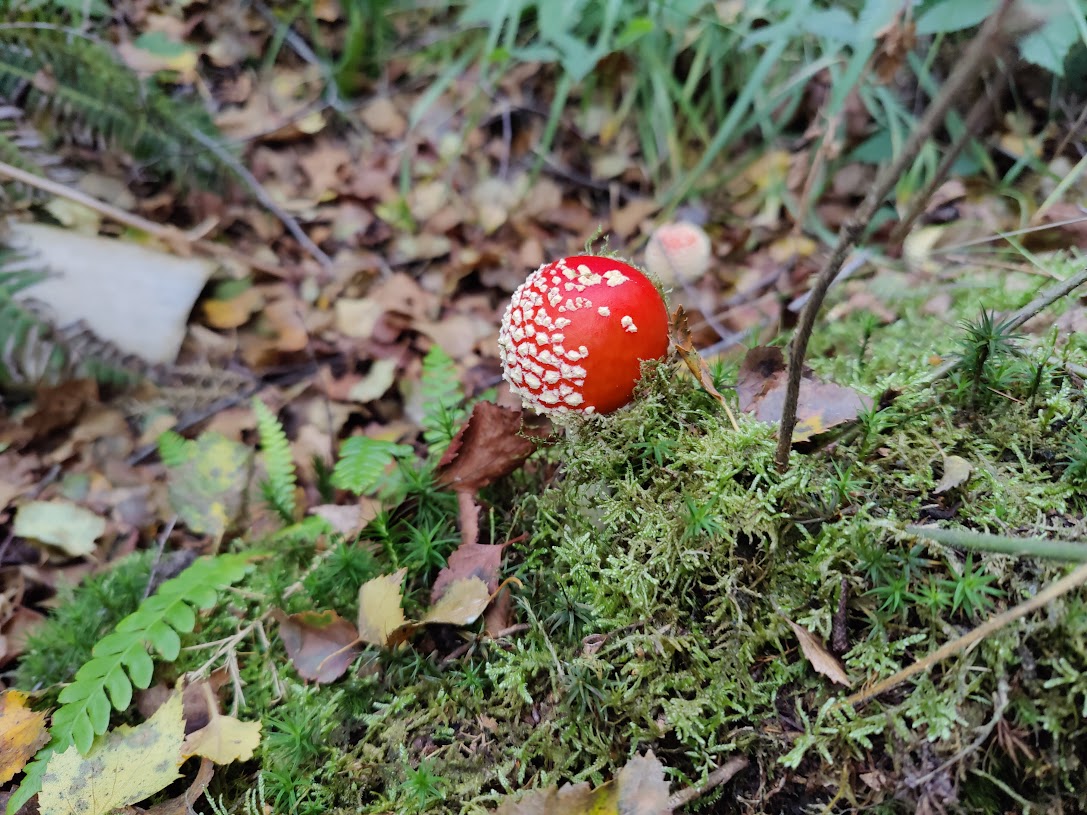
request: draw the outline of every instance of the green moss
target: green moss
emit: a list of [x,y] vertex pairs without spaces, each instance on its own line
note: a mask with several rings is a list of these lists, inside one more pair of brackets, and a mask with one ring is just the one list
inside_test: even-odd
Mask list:
[[[640,402],[617,414],[580,423],[524,470],[492,490],[482,536],[498,541],[528,533],[507,555],[506,570],[520,579],[513,616],[525,629],[496,641],[475,630],[433,629],[397,652],[365,651],[345,678],[333,686],[307,687],[297,681],[278,640],[252,637],[236,649],[247,715],[262,717],[266,733],[259,757],[267,802],[278,812],[483,812],[505,793],[534,786],[609,779],[634,753],[653,748],[677,785],[695,784],[732,755],[746,755],[755,763],[714,806],[736,812],[735,791],[755,800],[778,789],[770,808],[841,802],[885,812],[908,812],[929,804],[978,813],[1023,805],[1084,807],[1081,756],[1087,754],[1087,613],[1083,593],[1068,596],[856,710],[840,705],[844,690],[812,669],[786,616],[825,641],[844,637],[841,661],[857,685],[889,676],[995,613],[1028,598],[1064,571],[1057,565],[997,555],[968,555],[904,533],[908,524],[932,521],[1003,533],[1083,539],[1085,504],[1076,451],[1082,446],[1084,405],[1080,383],[1029,343],[987,355],[932,386],[921,384],[937,362],[963,352],[969,332],[957,326],[987,309],[1018,306],[1031,296],[1011,277],[965,280],[949,313],[928,316],[921,309],[932,293],[885,276],[864,284],[903,312],[903,320],[883,327],[858,310],[818,331],[811,362],[818,374],[876,397],[893,390],[894,398],[824,444],[796,452],[786,475],[775,470],[773,429],[743,415],[734,431],[715,403],[671,363],[649,366]],[[403,497],[365,531],[362,544],[302,535],[280,539],[278,568],[255,571],[243,596],[205,620],[197,641],[227,638],[274,607],[332,608],[353,619],[358,586],[373,575],[410,565],[408,609],[423,605],[437,567],[453,545],[455,500],[435,487],[429,463],[405,472]],[[968,460],[970,479],[937,495],[946,456]],[[219,774],[228,796],[241,801],[254,767],[232,767]],[[1055,353],[1083,366],[1087,345],[1061,337]],[[202,666],[208,652],[187,652],[177,669]],[[725,383],[734,377],[734,360],[719,367]]]

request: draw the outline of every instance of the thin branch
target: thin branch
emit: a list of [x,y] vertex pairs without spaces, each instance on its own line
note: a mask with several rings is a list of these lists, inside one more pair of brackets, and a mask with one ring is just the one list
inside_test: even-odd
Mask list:
[[684,806],[696,800],[716,788],[726,783],[750,764],[749,760],[745,757],[739,756],[731,759],[723,765],[710,773],[704,783],[678,791],[669,798],[668,803],[669,810],[674,810]]
[[882,170],[857,213],[842,226],[836,247],[812,286],[811,297],[801,314],[790,349],[787,388],[779,430],[778,444],[775,459],[779,471],[787,470],[797,416],[797,406],[804,359],[815,321],[827,292],[850,252],[897,181],[913,161],[926,141],[940,124],[954,103],[992,57],[1005,35],[1003,26],[1006,14],[1016,0],[1002,0],[998,10],[988,18],[912,132],[896,160]]
[[1048,586],[1033,597],[1014,607],[994,616],[966,634],[950,641],[906,668],[848,697],[842,704],[856,707],[895,687],[902,682],[918,674],[926,672],[943,660],[964,651],[1002,628],[1087,583],[1087,564],[1078,567],[1067,575]]
[[[943,184],[959,155],[989,119],[992,109],[992,101],[989,96],[982,94],[971,108],[966,117],[963,131],[946,150],[942,159],[926,185],[918,192],[905,216],[894,228],[888,240],[889,245],[898,246],[909,233],[912,227],[939,186]],[[1005,82],[1002,78],[997,88],[1002,88]]]
[[115,222],[143,232],[161,241],[174,253],[180,256],[190,256],[195,248],[211,255],[228,258],[249,268],[279,277],[283,277],[284,271],[280,266],[265,263],[222,244],[202,238],[212,223],[203,222],[187,232],[171,225],[154,222],[116,207],[78,190],[45,177],[36,175],[0,160],[0,176],[5,176],[19,183],[80,204]]
[[309,236],[295,219],[272,198],[257,178],[218,141],[194,127],[186,127],[188,134],[205,147],[220,161],[228,166],[248,188],[259,203],[276,217],[305,250],[312,257],[324,268],[332,268],[333,261]]

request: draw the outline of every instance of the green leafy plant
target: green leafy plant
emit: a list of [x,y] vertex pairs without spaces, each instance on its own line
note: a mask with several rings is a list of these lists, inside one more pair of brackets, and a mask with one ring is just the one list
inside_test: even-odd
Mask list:
[[[71,140],[93,141],[127,153],[143,165],[173,175],[185,183],[213,187],[221,185],[225,170],[231,167],[222,157],[228,154],[203,106],[185,103],[153,83],[145,83],[97,39],[53,27],[19,24],[18,16],[22,3],[8,9],[10,24],[0,26],[0,97],[18,100],[27,111],[49,123],[56,137]],[[51,77],[47,84],[35,80],[42,74]],[[0,144],[7,138],[0,132]]]
[[372,494],[389,483],[388,469],[397,459],[412,455],[414,451],[410,446],[361,436],[356,436],[345,440],[341,445],[340,454],[332,473],[331,482],[333,486],[353,492],[357,495]]
[[296,510],[295,490],[296,486],[296,474],[288,440],[280,421],[259,398],[254,397],[252,404],[257,420],[257,427],[267,475],[262,481],[260,486],[266,502],[276,511],[285,522],[291,523],[295,520]]
[[993,311],[984,310],[976,320],[963,321],[960,325],[964,332],[958,355],[959,368],[970,387],[970,403],[977,406],[983,384],[991,374],[995,363],[1009,356],[1017,356],[1020,352],[1018,345],[1021,335],[1015,330],[1011,321],[998,319]]
[[73,681],[62,690],[58,698],[60,705],[53,714],[49,742],[26,768],[26,777],[8,803],[7,812],[11,815],[37,792],[51,756],[74,745],[85,756],[96,737],[107,731],[113,709],[123,711],[131,704],[133,688],[149,688],[153,676],[154,662],[148,651],[153,648],[164,662],[174,662],[180,653],[180,635],[191,632],[196,625],[196,611],[214,606],[220,591],[244,578],[251,568],[252,555],[227,554],[197,560],[178,576],[163,583],[155,594],[143,600],[137,609],[120,621],[114,630],[96,643],[87,662],[77,670]]
[[428,351],[423,361],[423,371],[420,385],[423,407],[422,425],[424,440],[432,454],[439,455],[445,450],[467,415],[463,392],[455,362],[436,344]]

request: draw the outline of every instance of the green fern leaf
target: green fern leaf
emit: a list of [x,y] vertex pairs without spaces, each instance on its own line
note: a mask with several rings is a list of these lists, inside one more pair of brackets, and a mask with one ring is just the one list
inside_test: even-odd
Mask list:
[[355,436],[344,441],[341,447],[339,459],[336,464],[331,479],[333,486],[353,492],[358,495],[375,493],[385,480],[387,467],[396,459],[408,456],[414,452],[411,446],[359,436]]
[[179,575],[163,583],[155,594],[145,600],[94,646],[91,658],[77,671],[73,680],[59,695],[60,707],[53,713],[49,743],[26,768],[24,780],[8,804],[7,813],[13,813],[40,789],[42,776],[53,752],[62,752],[74,744],[82,755],[86,755],[96,737],[107,731],[112,710],[125,710],[132,700],[133,687],[144,689],[149,687],[153,677],[154,664],[147,647],[156,650],[164,661],[174,661],[180,653],[180,633],[191,633],[196,623],[195,609],[206,609],[214,604],[222,590],[242,579],[252,568],[253,554],[225,554],[198,559]]
[[257,420],[257,425],[267,476],[261,483],[261,488],[266,501],[288,524],[295,520],[296,504],[295,496],[296,482],[295,468],[288,440],[282,426],[277,418],[261,400],[254,398],[252,404]]
[[422,392],[423,412],[422,425],[424,439],[432,456],[442,454],[468,414],[464,405],[464,394],[455,362],[436,344],[424,357],[420,388]]
[[164,466],[170,469],[178,467],[187,461],[194,455],[196,447],[195,443],[172,430],[167,430],[160,435],[157,440],[157,447],[160,458]]

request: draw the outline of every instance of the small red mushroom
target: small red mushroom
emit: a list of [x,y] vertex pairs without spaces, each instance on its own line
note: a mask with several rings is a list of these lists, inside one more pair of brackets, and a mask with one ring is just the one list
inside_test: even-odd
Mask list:
[[653,283],[640,270],[615,258],[583,255],[569,257],[541,266],[515,291],[503,318],[498,341],[505,378],[527,406],[541,413],[609,413],[628,403],[639,379],[641,361],[663,358],[669,344],[669,319],[665,303]]

